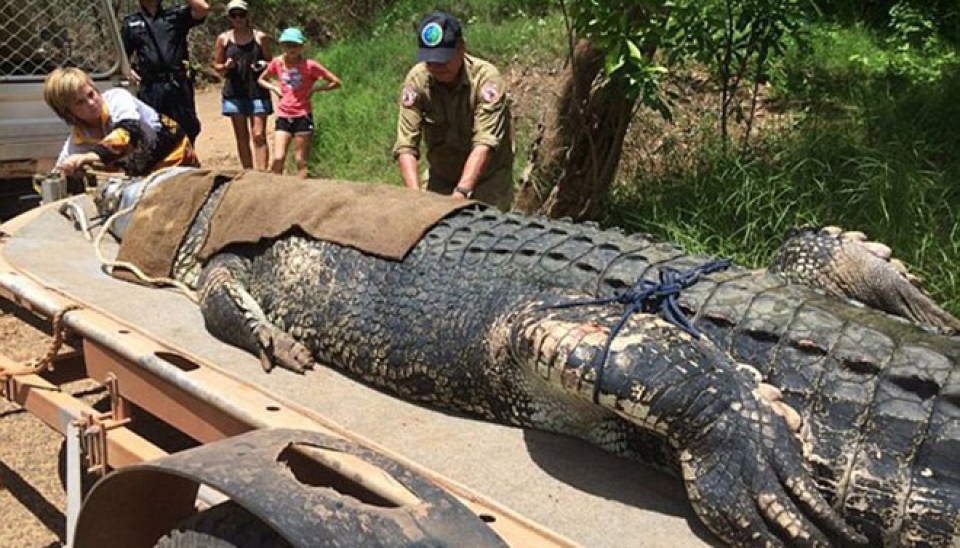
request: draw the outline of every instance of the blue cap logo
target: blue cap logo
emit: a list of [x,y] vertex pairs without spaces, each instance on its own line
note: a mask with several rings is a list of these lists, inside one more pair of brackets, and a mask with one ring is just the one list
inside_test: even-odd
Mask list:
[[424,27],[421,32],[421,39],[424,44],[429,47],[435,47],[441,43],[444,34],[440,25],[435,22],[431,22]]

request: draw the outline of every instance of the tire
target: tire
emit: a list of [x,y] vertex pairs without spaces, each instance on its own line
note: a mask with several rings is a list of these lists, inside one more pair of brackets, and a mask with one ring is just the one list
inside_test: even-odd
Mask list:
[[182,522],[155,544],[153,548],[290,548],[289,544],[278,534],[252,514],[234,502],[228,501],[201,512]]

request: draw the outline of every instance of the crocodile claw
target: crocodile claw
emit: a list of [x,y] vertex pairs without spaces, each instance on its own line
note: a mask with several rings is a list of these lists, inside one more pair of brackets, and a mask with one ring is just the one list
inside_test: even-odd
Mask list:
[[314,365],[311,352],[306,347],[284,331],[272,326],[262,326],[256,332],[259,349],[258,356],[264,371],[268,373],[276,366],[298,373],[303,374],[306,370],[313,369]]
[[742,404],[731,405],[718,419],[702,425],[699,433],[692,433],[689,441],[678,445],[682,473],[688,496],[696,512],[706,526],[726,542],[735,546],[832,546],[830,537],[838,537],[849,544],[866,544],[866,538],[851,527],[834,511],[818,491],[804,463],[799,443],[784,419],[763,401],[747,396]]

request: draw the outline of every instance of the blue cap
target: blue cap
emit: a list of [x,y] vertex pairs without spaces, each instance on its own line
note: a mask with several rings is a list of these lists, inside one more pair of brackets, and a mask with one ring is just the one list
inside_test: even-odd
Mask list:
[[418,60],[432,63],[447,63],[453,56],[459,40],[462,36],[462,29],[459,21],[449,14],[442,12],[436,12],[425,17],[418,27]]
[[300,29],[291,27],[284,30],[281,33],[278,41],[281,43],[294,43],[302,45],[306,42],[305,37]]

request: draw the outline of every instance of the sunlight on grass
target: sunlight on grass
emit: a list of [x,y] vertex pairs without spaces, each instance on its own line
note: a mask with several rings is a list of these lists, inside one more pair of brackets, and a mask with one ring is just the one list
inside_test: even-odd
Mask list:
[[758,153],[746,159],[720,152],[720,147],[704,145],[692,165],[677,165],[657,173],[638,171],[635,180],[620,185],[604,223],[644,231],[684,244],[690,250],[734,257],[738,262],[755,267],[765,266],[787,230],[793,226],[834,224],[865,232],[873,239],[886,243],[921,276],[935,299],[954,312],[960,311],[960,283],[957,273],[960,260],[960,190],[956,185],[960,166],[956,145],[960,136],[960,112],[950,99],[960,96],[960,77],[953,76],[935,85],[907,86],[896,92],[882,93],[864,82],[862,96],[874,98],[841,116],[834,109],[822,114],[811,110],[796,126],[766,136]]
[[[390,151],[396,134],[397,103],[402,83],[407,72],[416,62],[415,22],[424,14],[419,3],[399,3],[382,21],[373,25],[374,30],[336,43],[329,48],[316,53],[315,57],[343,80],[343,88],[332,93],[315,96],[314,104],[317,127],[310,165],[312,173],[318,176],[351,180],[402,184]],[[498,4],[494,2],[457,2],[453,13],[475,13],[464,19],[464,32],[470,52],[492,62],[505,72],[512,63],[535,63],[539,60],[557,58],[565,46],[562,21],[558,15],[535,18],[502,18],[494,25],[475,14],[482,10],[493,11]],[[522,151],[531,137],[517,134],[517,150]],[[539,44],[532,50],[531,44]]]
[[[748,266],[764,267],[790,227],[832,224],[863,231],[888,245],[922,277],[933,296],[955,313],[960,312],[960,154],[960,69],[946,56],[933,60],[911,52],[895,52],[879,37],[864,28],[825,24],[812,26],[811,47],[793,51],[770,72],[771,98],[780,106],[783,122],[765,131],[747,154],[727,153],[710,137],[715,131],[709,111],[699,118],[700,126],[679,134],[637,133],[630,141],[641,146],[662,141],[661,151],[624,151],[634,164],[623,169],[602,222],[672,240],[692,251],[729,256]],[[404,76],[415,62],[415,25],[425,12],[421,2],[400,1],[354,36],[347,36],[315,56],[344,80],[343,89],[314,98],[318,128],[310,170],[321,177],[400,184],[398,171],[390,155],[396,129],[397,99]],[[442,2],[430,8],[447,9],[462,18],[469,51],[496,64],[502,71],[555,63],[566,54],[564,23],[557,13],[532,16],[523,11],[535,1],[463,0]],[[519,165],[530,141],[529,128],[522,128],[516,139]],[[635,161],[656,156],[656,168]],[[932,82],[928,77],[934,68],[940,76]],[[648,133],[664,126],[648,123]]]

